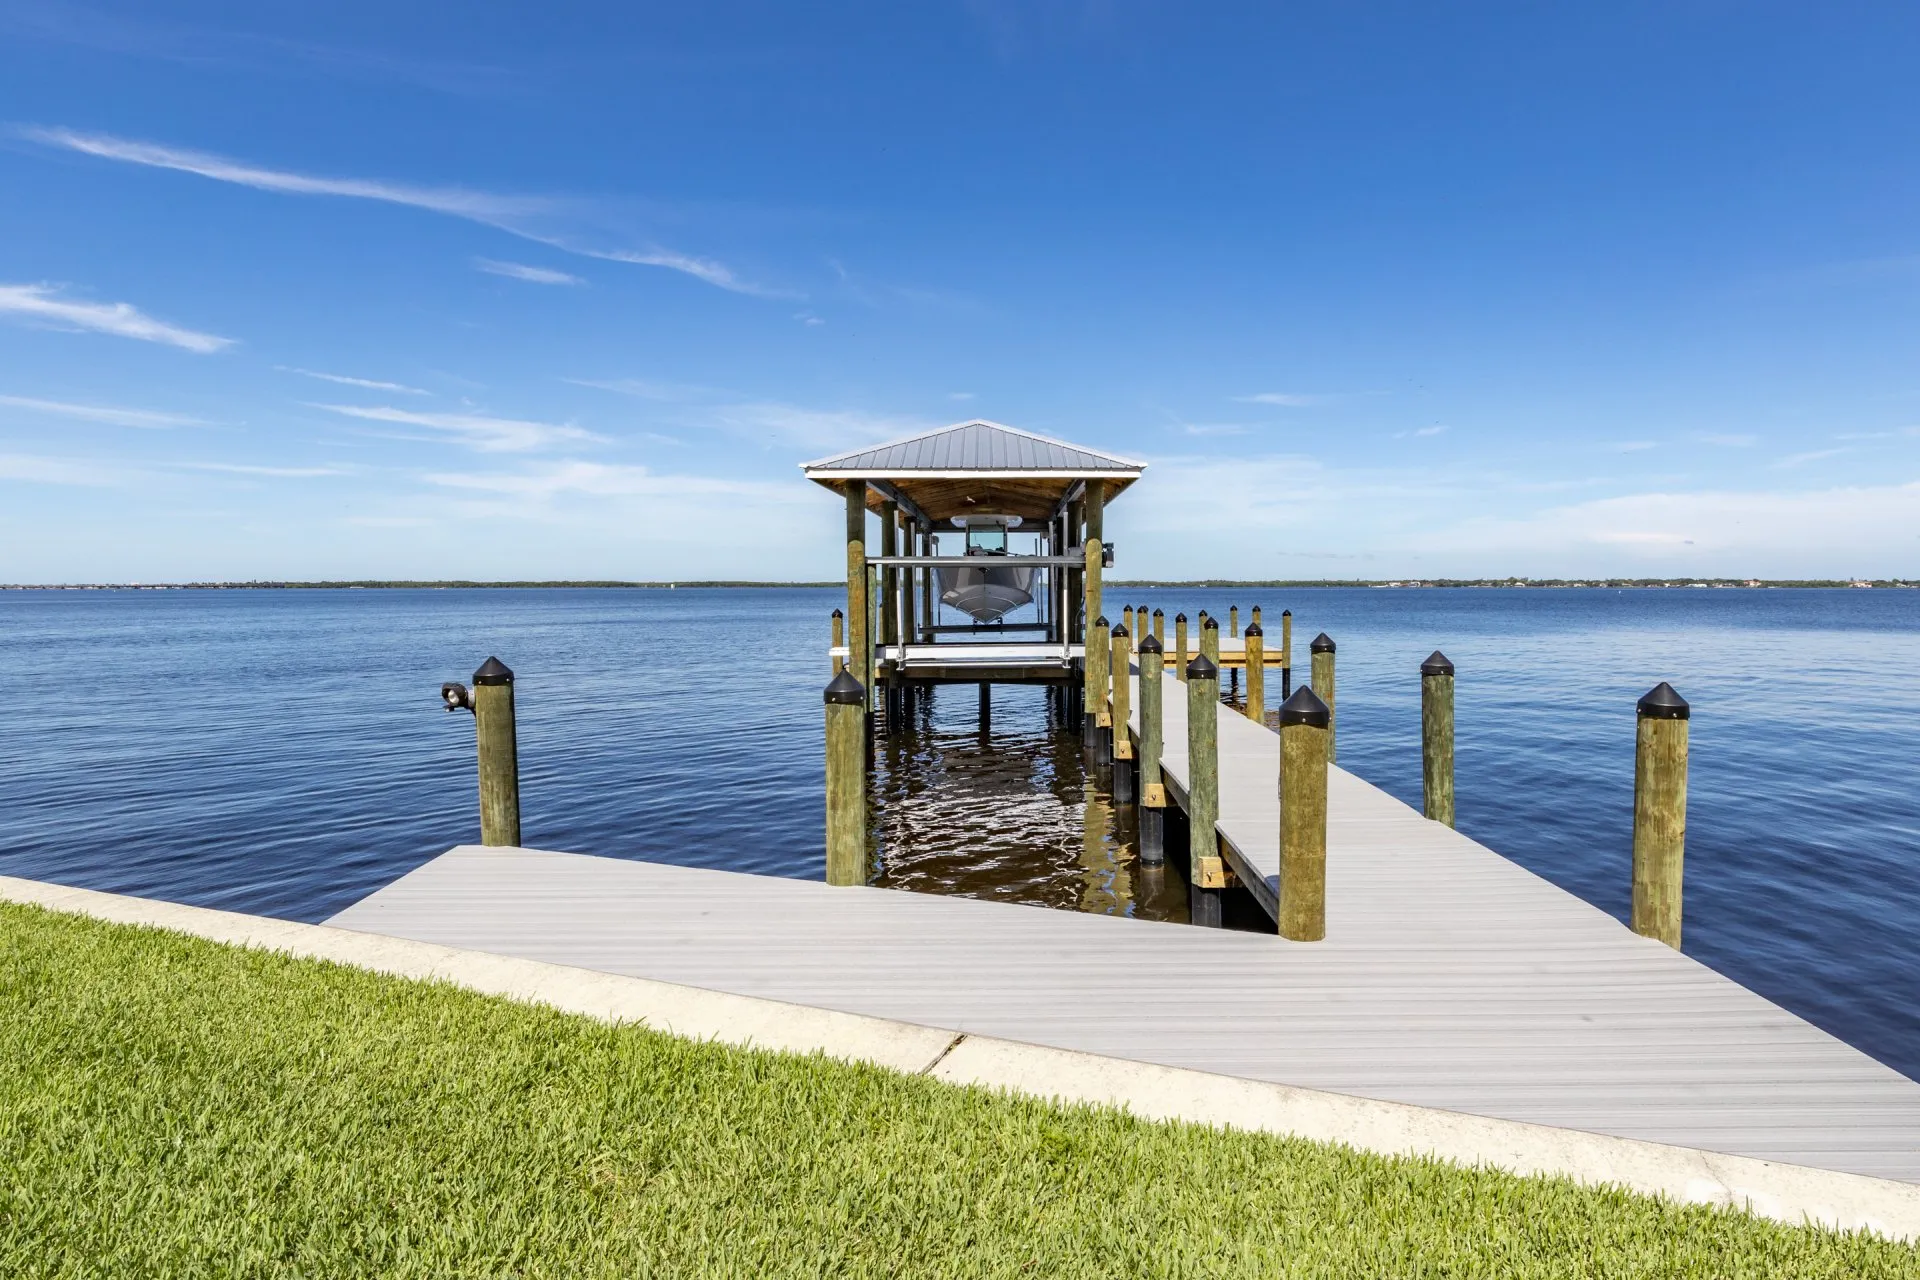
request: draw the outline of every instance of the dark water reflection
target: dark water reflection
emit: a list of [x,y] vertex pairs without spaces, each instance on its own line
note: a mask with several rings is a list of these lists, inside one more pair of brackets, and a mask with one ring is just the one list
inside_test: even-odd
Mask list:
[[908,722],[878,736],[875,758],[877,884],[886,887],[1167,921],[1188,921],[1188,887],[1177,858],[1159,867],[1141,866],[1132,814],[1112,801],[1109,777],[1084,759],[1080,737],[1052,724],[1044,688],[996,685],[985,715],[976,685],[950,685],[919,699]]

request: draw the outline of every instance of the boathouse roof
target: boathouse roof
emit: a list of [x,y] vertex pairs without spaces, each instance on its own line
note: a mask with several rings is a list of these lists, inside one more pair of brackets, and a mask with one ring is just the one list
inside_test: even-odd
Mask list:
[[1089,478],[1105,481],[1107,501],[1139,477],[1146,463],[983,420],[971,420],[907,438],[871,446],[803,464],[806,477],[836,489],[844,480],[868,480],[870,506],[888,498],[899,500],[927,520],[939,522],[957,515],[988,512],[1041,520],[1055,515]]

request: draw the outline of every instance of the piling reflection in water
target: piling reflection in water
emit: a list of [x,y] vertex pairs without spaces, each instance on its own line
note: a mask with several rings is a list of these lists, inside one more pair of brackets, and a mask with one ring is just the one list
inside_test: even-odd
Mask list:
[[1080,735],[1051,722],[1045,689],[1029,686],[994,686],[990,713],[973,686],[953,684],[916,699],[907,723],[882,732],[875,746],[874,803],[876,886],[1176,922],[1189,919],[1187,886],[1176,866],[1141,867],[1133,813],[1112,803],[1111,781],[1084,757]]

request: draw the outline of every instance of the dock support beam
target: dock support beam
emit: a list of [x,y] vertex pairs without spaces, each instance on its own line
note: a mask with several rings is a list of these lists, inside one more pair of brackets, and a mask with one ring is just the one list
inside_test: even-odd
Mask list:
[[867,877],[866,831],[866,758],[865,707],[868,693],[850,671],[841,671],[824,689],[826,732],[826,880],[829,885],[843,886],[864,884]]
[[1328,769],[1331,734],[1331,712],[1310,687],[1303,687],[1280,708],[1280,856],[1278,930],[1281,936],[1294,941],[1319,941],[1325,938],[1326,839],[1328,808]]
[[1291,696],[1292,688],[1291,633],[1292,619],[1291,610],[1283,610],[1281,617],[1281,670],[1282,682],[1281,695],[1282,701]]
[[1107,757],[1108,745],[1104,738],[1111,726],[1108,693],[1110,650],[1109,624],[1105,616],[1098,616],[1090,626],[1085,647],[1085,674],[1084,687],[1086,700],[1083,721],[1086,746],[1096,761],[1104,763]]
[[1152,636],[1164,653],[1165,639],[1165,617],[1162,609],[1156,607],[1152,613]]
[[849,654],[846,669],[854,673],[857,683],[870,669],[869,602],[867,596],[868,573],[866,550],[866,533],[865,480],[847,481],[843,489],[846,507],[846,564],[848,597],[846,613]]
[[1164,727],[1162,674],[1163,648],[1157,637],[1150,635],[1142,639],[1138,650],[1141,730],[1138,769],[1139,791],[1139,837],[1140,859],[1143,865],[1158,866],[1165,860],[1165,790],[1160,768]]
[[[1100,721],[1106,703],[1105,658],[1104,648],[1109,641],[1102,606],[1102,544],[1104,484],[1097,480],[1089,480],[1086,485],[1083,503],[1085,530],[1082,583],[1084,613],[1088,623],[1084,691],[1086,705]],[[1102,632],[1098,639],[1103,651],[1099,660],[1101,679],[1095,680],[1094,631],[1096,627]]]
[[1190,657],[1187,617],[1183,612],[1176,615],[1175,623],[1176,639],[1176,672],[1178,680],[1182,683],[1189,682],[1188,669]]
[[1631,926],[1634,931],[1680,950],[1690,705],[1664,681],[1642,697],[1637,706],[1637,724]]
[[496,657],[490,657],[473,675],[472,705],[475,716],[479,772],[479,796],[483,845],[517,847],[521,844],[521,826],[513,672]]
[[1113,793],[1116,804],[1132,804],[1135,798],[1133,784],[1133,747],[1129,729],[1131,681],[1131,632],[1123,625],[1113,629],[1110,652],[1110,688],[1111,752],[1113,760]]
[[1265,721],[1264,665],[1264,633],[1257,621],[1249,624],[1244,634],[1244,649],[1246,668],[1246,685],[1247,693],[1245,711],[1248,718],[1264,727]]
[[1218,666],[1204,654],[1194,658],[1187,668],[1189,760],[1188,798],[1190,899],[1193,923],[1216,928],[1222,924],[1221,890],[1228,886],[1225,867],[1220,851],[1217,827],[1219,812],[1218,733]]
[[[837,649],[845,644],[845,623],[843,611],[837,608],[832,612],[831,629],[831,646]],[[845,659],[835,655],[831,663],[831,670],[834,675],[847,668]]]
[[1422,708],[1422,738],[1424,817],[1455,827],[1454,778],[1454,665],[1437,649],[1421,666]]
[[1311,686],[1320,700],[1325,704],[1329,718],[1327,737],[1327,757],[1330,764],[1336,759],[1337,721],[1335,686],[1335,642],[1323,631],[1310,643],[1311,663]]

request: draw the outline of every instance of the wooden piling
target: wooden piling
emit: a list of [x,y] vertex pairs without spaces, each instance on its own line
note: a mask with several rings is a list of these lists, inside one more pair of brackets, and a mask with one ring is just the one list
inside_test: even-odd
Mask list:
[[866,561],[866,535],[865,480],[847,481],[843,487],[846,508],[845,544],[848,599],[846,613],[849,655],[846,669],[855,673],[856,681],[870,670],[871,634],[869,629],[868,568]]
[[1254,626],[1258,626],[1262,625],[1262,613],[1261,606],[1257,604],[1251,607],[1250,620],[1250,625]]
[[[1103,556],[1101,538],[1103,526],[1104,482],[1090,479],[1086,484],[1082,502],[1086,534],[1083,549],[1082,585],[1085,618],[1101,619],[1100,662],[1104,668],[1105,648],[1109,643],[1102,610],[1102,590]],[[1092,627],[1090,622],[1086,642],[1088,653],[1085,669],[1084,694],[1087,706],[1097,712],[1106,705],[1106,689],[1103,668],[1100,681],[1095,679]]]
[[1238,638],[1240,634],[1239,609],[1236,603],[1230,607],[1230,625],[1228,634],[1230,638]]
[[1311,666],[1311,687],[1327,709],[1329,720],[1327,738],[1327,757],[1330,763],[1336,759],[1337,719],[1335,688],[1335,642],[1322,631],[1310,642]]
[[[831,647],[835,649],[841,648],[845,643],[843,611],[837,608],[832,612],[831,627]],[[831,660],[831,674],[837,674],[846,668],[846,662],[843,657],[836,655]]]
[[1178,680],[1182,683],[1188,682],[1189,650],[1188,625],[1185,613],[1178,613],[1175,620],[1176,638],[1176,672]]
[[824,691],[826,731],[826,878],[829,885],[846,886],[863,884],[867,880],[866,817],[866,758],[865,707],[868,693],[848,669],[835,676]]
[[[923,631],[920,643],[929,644],[935,642],[932,628],[939,624],[935,600],[935,570],[929,566],[923,566],[920,571]],[[921,555],[931,557],[934,553],[933,535],[930,526],[923,529],[921,536]]]
[[1257,724],[1264,725],[1264,632],[1256,620],[1250,623],[1244,635],[1247,692],[1245,710],[1247,717]]
[[1281,617],[1281,666],[1282,682],[1281,697],[1283,701],[1292,694],[1291,632],[1292,618],[1291,610],[1283,610]]
[[1663,681],[1638,701],[1637,717],[1631,923],[1634,931],[1680,950],[1690,707],[1671,685]]
[[1218,620],[1203,613],[1201,617],[1201,625],[1199,649],[1201,654],[1205,656],[1217,667],[1220,659],[1220,638]]
[[1422,708],[1423,816],[1451,827],[1455,826],[1454,781],[1454,665],[1437,649],[1421,666]]
[[1108,619],[1099,615],[1090,628],[1086,645],[1085,670],[1086,680],[1087,712],[1084,716],[1087,744],[1093,751],[1097,759],[1104,759],[1107,751],[1105,736],[1111,728],[1108,688],[1111,640]]
[[1134,751],[1129,729],[1131,682],[1131,632],[1123,625],[1112,630],[1109,669],[1110,676],[1111,754],[1114,766],[1113,792],[1116,803],[1133,803],[1133,765]]
[[1121,626],[1125,628],[1129,635],[1133,634],[1136,628],[1134,607],[1130,604],[1123,606]]
[[1187,666],[1188,704],[1188,769],[1189,875],[1194,897],[1196,923],[1219,924],[1219,891],[1228,885],[1225,866],[1220,854],[1217,827],[1219,812],[1218,713],[1218,666],[1203,653]]
[[482,845],[516,847],[522,843],[513,672],[496,657],[490,657],[474,672],[472,699],[477,738]]
[[1163,648],[1157,637],[1149,635],[1141,640],[1138,650],[1140,705],[1140,737],[1138,765],[1140,814],[1139,818],[1140,860],[1145,865],[1159,865],[1165,861],[1165,789],[1161,771],[1164,726],[1162,673],[1163,665]]
[[1309,687],[1303,687],[1288,699],[1280,708],[1280,855],[1278,930],[1281,936],[1296,941],[1320,941],[1326,936],[1326,842],[1328,807],[1328,769],[1332,736],[1331,711]]
[[1162,609],[1156,607],[1152,612],[1152,635],[1164,653],[1165,639],[1165,617]]

